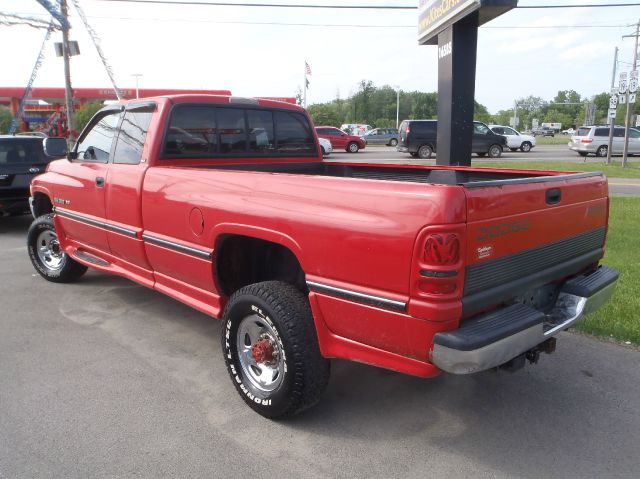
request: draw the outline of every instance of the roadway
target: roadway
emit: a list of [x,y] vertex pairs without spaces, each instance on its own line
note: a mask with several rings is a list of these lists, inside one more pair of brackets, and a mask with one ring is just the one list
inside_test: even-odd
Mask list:
[[0,330],[0,478],[101,478],[105,477],[252,478],[486,477],[499,478],[582,477],[637,478],[640,467],[640,351],[572,333],[561,333],[556,353],[514,374],[486,372],[470,376],[442,375],[436,379],[424,380],[345,361],[332,361],[332,379],[320,405],[288,421],[272,422],[252,413],[235,391],[222,362],[220,323],[156,292],[117,277],[91,271],[76,285],[47,283],[35,273],[26,254],[25,233],[31,218],[0,218],[0,283],[2,287]]
[[[344,151],[335,151],[324,161],[335,162],[343,161],[369,163],[420,164],[431,165],[435,164],[435,156],[428,160],[422,160],[411,157],[409,154],[396,152],[395,148],[383,146],[370,146],[353,155]],[[504,162],[513,162],[513,167],[517,169],[519,161],[560,161],[574,163],[602,164],[604,159],[589,156],[586,160],[567,148],[566,145],[539,145],[528,153],[505,151],[497,161]],[[636,179],[609,178],[610,193],[614,196],[640,196],[640,180]],[[482,162],[480,166],[489,166],[492,161],[472,155],[472,166],[478,162]],[[637,157],[631,157],[629,161],[637,165],[639,161]],[[621,160],[620,156],[614,156],[613,161],[618,164]]]

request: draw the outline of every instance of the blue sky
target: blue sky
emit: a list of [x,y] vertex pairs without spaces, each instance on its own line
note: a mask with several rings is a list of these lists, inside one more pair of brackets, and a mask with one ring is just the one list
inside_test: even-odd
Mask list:
[[[305,58],[312,69],[308,99],[310,104],[348,96],[356,91],[360,80],[370,80],[379,86],[387,84],[406,90],[437,91],[436,47],[417,45],[417,11],[302,9],[159,5],[81,0],[81,5],[100,38],[102,48],[113,68],[118,86],[131,89],[135,83],[132,73],[141,73],[140,87],[226,89],[243,96],[293,96],[302,85]],[[621,39],[635,30],[630,25],[640,20],[640,7],[608,8],[543,9],[515,9],[479,29],[476,99],[487,106],[491,112],[512,107],[514,100],[531,94],[550,100],[560,89],[574,89],[584,96],[610,90],[614,47],[620,47],[619,68],[628,71],[632,60],[633,38]],[[26,86],[45,32],[26,26],[5,26],[0,24],[0,43],[3,47],[3,65],[0,81],[1,86]],[[72,82],[74,87],[109,87],[109,80],[79,17],[70,4],[72,29],[71,38],[79,41],[82,54],[72,59]],[[60,41],[61,33],[55,33],[34,86],[64,86],[62,60],[54,55],[53,41]],[[0,12],[34,16],[47,20],[46,11],[34,0],[0,0]],[[349,0],[342,1],[306,0],[294,3],[368,5],[413,5],[412,1]],[[520,0],[520,6],[581,3],[611,3],[606,0]]]

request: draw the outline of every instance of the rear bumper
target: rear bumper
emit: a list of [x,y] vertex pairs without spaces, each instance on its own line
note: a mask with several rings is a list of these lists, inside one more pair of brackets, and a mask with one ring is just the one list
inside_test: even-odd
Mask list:
[[545,313],[523,304],[513,304],[466,321],[456,330],[438,333],[434,337],[434,343],[431,360],[439,369],[456,374],[466,374],[484,370],[499,366],[537,346],[572,325],[600,307],[613,295],[618,279],[618,272],[604,265],[591,274],[576,277],[566,282],[562,287],[552,311]]

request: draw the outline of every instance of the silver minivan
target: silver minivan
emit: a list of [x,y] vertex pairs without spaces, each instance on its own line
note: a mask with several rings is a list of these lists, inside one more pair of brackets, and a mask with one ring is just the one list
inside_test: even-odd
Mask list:
[[[572,137],[568,144],[569,149],[575,151],[581,156],[586,157],[590,152],[596,156],[601,157],[607,156],[609,132],[610,128],[606,126],[587,126],[579,127]],[[612,154],[622,154],[624,147],[624,134],[625,128],[622,126],[615,126],[612,141]],[[629,146],[628,150],[629,154],[640,154],[640,130],[633,128],[629,128]]]

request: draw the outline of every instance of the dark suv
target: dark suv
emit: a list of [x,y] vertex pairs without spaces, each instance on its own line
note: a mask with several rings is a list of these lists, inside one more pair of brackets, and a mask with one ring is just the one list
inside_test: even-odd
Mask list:
[[[418,157],[423,159],[430,158],[433,153],[437,151],[436,138],[437,140],[437,120],[404,120],[399,127],[399,139],[397,151],[410,153],[414,157]],[[501,156],[504,147],[506,147],[506,138],[493,132],[488,126],[483,123],[478,121],[473,121],[472,152],[482,157],[486,155],[492,158],[497,158]]]
[[7,214],[20,214],[29,211],[28,199],[30,195],[29,188],[31,178],[44,171],[49,162],[66,154],[66,140],[62,138],[44,138],[35,136],[9,135],[0,135],[0,215]]

